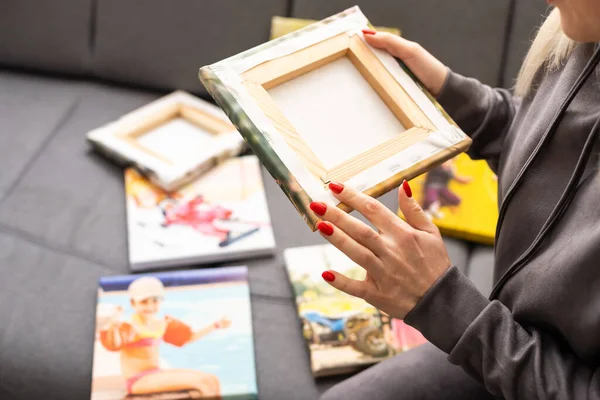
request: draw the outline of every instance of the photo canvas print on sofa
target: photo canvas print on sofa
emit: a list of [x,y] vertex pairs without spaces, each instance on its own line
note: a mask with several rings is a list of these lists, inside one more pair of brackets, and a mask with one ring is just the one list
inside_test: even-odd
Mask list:
[[94,346],[92,388],[91,400],[156,400],[201,399],[246,400],[257,399],[257,387],[249,292],[246,266],[204,270],[196,270],[150,274],[104,277],[99,283]]

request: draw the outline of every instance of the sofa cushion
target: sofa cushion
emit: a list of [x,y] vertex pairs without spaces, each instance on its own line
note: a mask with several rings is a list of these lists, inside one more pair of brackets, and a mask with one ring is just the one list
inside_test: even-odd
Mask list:
[[97,282],[100,277],[114,272],[94,263],[44,248],[24,239],[10,236],[0,230],[0,321],[0,399],[89,399],[92,360]]
[[432,0],[295,0],[292,11],[293,17],[320,19],[336,13],[357,4],[373,25],[394,26],[400,28],[404,37],[418,42],[451,68],[459,73],[476,78],[491,85],[497,85],[500,74],[501,59],[509,8],[510,0],[491,1],[475,1],[463,0],[457,1]]
[[285,15],[288,0],[260,0],[250,1],[228,0],[179,0],[175,2],[162,0],[148,0],[141,3],[134,0],[98,0],[96,35],[94,55],[94,72],[99,77],[148,87],[164,89],[182,89],[198,94],[207,94],[198,78],[198,71],[200,67],[220,60],[268,40],[271,16],[276,15]]
[[18,183],[0,205],[0,225],[24,233],[52,246],[104,265],[121,267],[126,264],[127,254],[123,175],[122,169],[91,152],[86,140],[86,133],[91,129],[117,118],[122,114],[155,99],[158,94],[122,89],[98,84],[86,84],[68,119],[63,122],[43,151],[31,164]]
[[466,272],[467,276],[472,280],[475,285],[485,296],[489,296],[492,290],[493,286],[494,262],[494,249],[489,246],[476,246],[473,250],[470,257]]
[[82,74],[86,70],[90,54],[90,44],[92,29],[93,0],[59,0],[47,1],[25,0],[3,0],[0,4],[0,65],[5,66],[22,67],[39,70]]
[[60,128],[74,108],[82,88],[80,83],[62,79],[50,79],[34,75],[0,71],[0,119],[1,123],[0,144],[0,201],[17,181],[24,170]]
[[516,0],[513,19],[509,35],[509,39],[505,72],[504,77],[504,86],[509,87],[513,86],[519,70],[536,32],[551,9],[544,1]]

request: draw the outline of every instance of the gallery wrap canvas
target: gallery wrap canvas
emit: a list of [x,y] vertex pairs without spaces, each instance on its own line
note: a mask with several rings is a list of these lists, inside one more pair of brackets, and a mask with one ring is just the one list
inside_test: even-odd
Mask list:
[[375,197],[399,186],[404,179],[410,179],[469,148],[471,142],[407,68],[387,53],[373,48],[367,44],[361,30],[369,28],[370,23],[357,6],[216,63],[200,68],[200,79],[214,99],[227,115],[310,227],[315,229],[318,218],[309,208],[311,201],[322,201],[334,204],[349,212],[349,206],[338,202],[327,187],[330,182],[342,183]]
[[420,332],[398,319],[392,318],[359,298],[351,296],[332,287],[321,278],[322,272],[329,269],[334,270],[354,279],[364,279],[365,271],[336,248],[329,244],[289,248],[283,251],[289,279],[295,295],[299,318],[299,325],[310,353],[311,371],[315,377],[351,373],[418,346],[427,342]]
[[215,269],[104,277],[99,282],[93,355],[91,400],[172,400],[195,399],[254,400],[258,398],[249,287],[246,266],[234,266]]
[[167,191],[172,191],[193,180],[223,160],[241,153],[245,147],[242,139],[221,109],[184,91],[176,91],[124,115],[117,120],[88,132],[87,139],[95,149],[122,165],[129,165],[134,167],[156,185]]
[[[487,245],[493,245],[495,240],[495,234],[498,215],[498,186],[497,177],[484,160],[472,160],[468,155],[463,153],[454,158],[449,160],[412,180],[410,184],[413,191],[413,195],[433,222],[437,225],[442,234]],[[398,214],[403,217],[399,209]]]
[[268,206],[262,179],[260,163],[254,155],[229,158],[177,191],[167,192],[150,182],[133,168],[125,170],[125,184],[130,268],[134,271],[211,263],[273,254],[275,243]]

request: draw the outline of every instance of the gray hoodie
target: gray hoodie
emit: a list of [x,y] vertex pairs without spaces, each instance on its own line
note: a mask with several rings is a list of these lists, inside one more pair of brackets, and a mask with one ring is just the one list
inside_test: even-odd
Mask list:
[[[508,399],[600,399],[600,176],[597,172],[600,143],[596,145],[571,203],[562,217],[544,239],[530,261],[502,285],[494,301],[487,299],[453,266],[431,288],[406,318],[406,322],[420,330],[429,341],[448,354],[450,362],[459,365],[495,395]],[[493,88],[451,72],[439,97],[440,103],[474,141],[469,153],[474,159],[486,159],[499,176],[499,202],[504,201],[507,191],[553,118],[569,90],[593,54],[595,45],[585,44],[577,47],[562,68],[547,74],[539,73],[533,91],[521,101],[505,90]],[[600,117],[600,74],[593,73],[568,108],[551,140],[528,170],[506,209],[505,218],[496,240],[494,280],[498,280],[515,260],[529,247],[561,196],[573,171],[592,126]]]

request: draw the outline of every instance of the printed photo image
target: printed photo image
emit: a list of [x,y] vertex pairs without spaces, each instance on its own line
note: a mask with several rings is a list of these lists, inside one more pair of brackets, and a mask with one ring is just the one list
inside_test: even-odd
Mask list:
[[177,192],[166,192],[152,184],[134,169],[128,169],[125,175],[128,219],[130,263],[134,271],[160,267],[173,267],[186,264],[215,262],[273,253],[275,245],[259,162],[255,156],[228,159]]
[[333,246],[327,244],[286,249],[284,253],[289,277],[294,290],[303,334],[310,351],[311,365],[314,376],[320,376],[347,373],[375,363],[381,360],[424,343],[426,339],[416,330],[400,320],[392,318],[360,299],[346,294],[333,288],[322,280],[321,273],[325,270],[332,269],[354,279],[364,279],[365,271]]
[[494,243],[495,232],[498,215],[498,198],[497,177],[484,160],[473,160],[466,154],[461,154],[449,160],[410,181],[414,196],[430,219],[435,223],[443,234],[463,239],[490,245]]
[[246,267],[226,267],[215,270],[201,270],[101,278],[98,294],[92,388],[92,400],[241,399],[257,399],[257,394],[252,327]]

